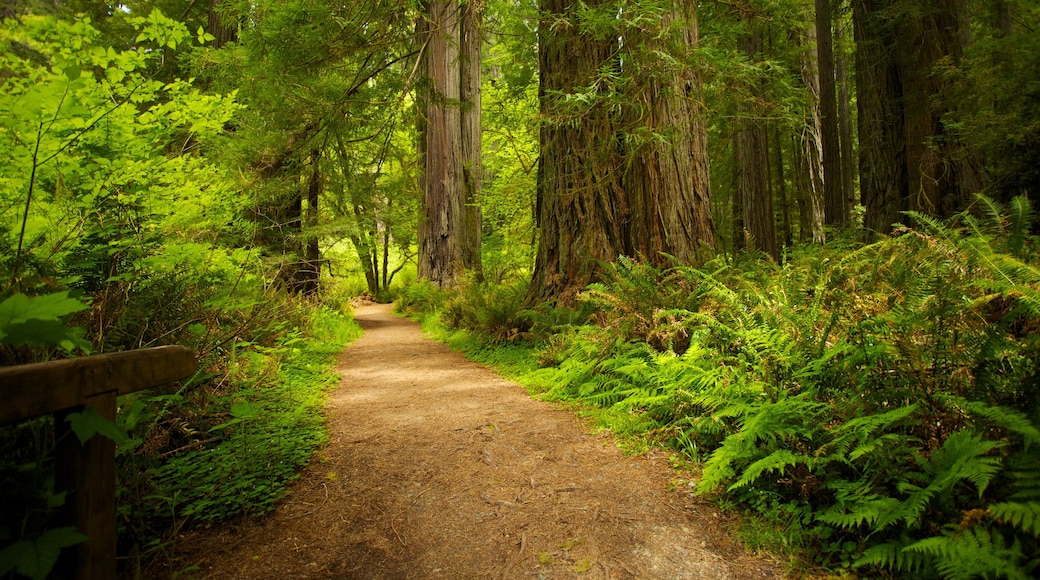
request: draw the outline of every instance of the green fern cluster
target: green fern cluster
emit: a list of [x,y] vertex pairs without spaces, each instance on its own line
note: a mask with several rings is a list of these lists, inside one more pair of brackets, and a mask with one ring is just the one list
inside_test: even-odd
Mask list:
[[697,269],[678,266],[662,271],[631,260],[620,260],[603,282],[582,295],[598,325],[571,328],[556,341],[550,395],[641,415],[647,427],[704,464],[699,490],[732,497],[777,518],[790,518],[822,565],[921,577],[1032,577],[1040,571],[1040,461],[1035,460],[1040,433],[1040,271],[1028,229],[1033,214],[1027,199],[1021,197],[1005,207],[983,198],[970,211],[945,222],[909,213],[915,225],[872,245],[796,251],[782,266],[715,261]]

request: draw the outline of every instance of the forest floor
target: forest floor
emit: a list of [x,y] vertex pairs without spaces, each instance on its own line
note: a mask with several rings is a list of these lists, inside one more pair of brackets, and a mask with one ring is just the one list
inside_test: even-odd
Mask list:
[[706,501],[693,497],[689,487],[660,451],[628,457],[619,450],[610,432],[595,433],[570,411],[531,398],[523,388],[421,334],[418,324],[392,315],[389,306],[368,304],[355,309],[365,334],[343,353],[339,368],[343,380],[330,397],[327,413],[331,441],[291,487],[291,493],[266,518],[183,534],[178,541],[179,565],[199,567],[198,578],[451,578],[725,579],[783,577],[783,567],[766,556],[747,553],[735,539],[734,524]]

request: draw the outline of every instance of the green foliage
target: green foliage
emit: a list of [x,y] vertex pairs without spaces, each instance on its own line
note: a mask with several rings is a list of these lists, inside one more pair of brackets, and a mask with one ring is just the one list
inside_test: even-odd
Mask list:
[[150,467],[148,494],[137,498],[145,515],[154,524],[172,521],[216,522],[242,515],[260,515],[268,512],[285,493],[285,487],[326,439],[323,414],[326,391],[339,379],[333,371],[336,358],[346,343],[360,335],[358,326],[343,315],[327,309],[317,309],[313,313],[307,333],[294,330],[286,331],[270,348],[242,344],[227,378],[236,385],[213,397],[206,415],[194,429],[196,443],[174,452],[169,459]]
[[[65,20],[33,13],[5,19],[0,27],[0,76],[0,144],[6,155],[0,164],[0,357],[5,365],[83,353],[110,352],[164,344],[183,344],[196,349],[199,373],[183,382],[120,398],[116,425],[103,420],[90,409],[67,416],[72,430],[82,440],[99,434],[117,440],[119,547],[128,567],[142,567],[159,558],[182,525],[266,511],[324,437],[320,412],[335,353],[360,330],[343,315],[310,302],[288,297],[274,283],[260,251],[251,247],[257,228],[241,218],[253,200],[213,152],[228,149],[226,133],[244,113],[233,94],[204,94],[193,81],[177,79],[166,66],[175,49],[185,55],[196,34],[158,12],[131,2],[132,15],[111,16],[100,33],[87,19]],[[59,549],[75,542],[53,526],[66,493],[53,487],[53,421],[44,418],[0,429],[0,481],[6,491],[0,505],[0,568],[37,577],[45,575]],[[108,45],[105,34],[123,34],[121,45]]]
[[89,307],[79,300],[70,297],[68,291],[28,297],[23,294],[13,294],[0,303],[0,344],[12,347],[57,345],[66,351],[72,351],[77,348],[90,353],[91,345],[82,339],[83,329],[68,327],[65,321],[73,314]]
[[[918,226],[871,245],[849,248],[846,241],[794,252],[784,266],[717,260],[697,269],[679,266],[662,271],[626,258],[611,266],[604,282],[590,287],[582,296],[594,324],[544,324],[557,332],[539,348],[547,368],[526,372],[525,380],[542,385],[547,397],[608,410],[597,415],[618,431],[639,431],[702,462],[699,491],[746,504],[782,530],[784,543],[819,565],[872,575],[893,574],[920,577],[1032,577],[1037,569],[1040,474],[1033,458],[1040,439],[1040,407],[1034,387],[1040,368],[1038,273],[1034,267],[1035,241],[1020,224],[1030,221],[1031,209],[1025,198],[1001,205],[984,198],[978,204],[987,211],[961,214],[947,223],[911,214]],[[536,311],[532,320],[547,319]]]
[[36,580],[42,580],[48,577],[59,556],[61,549],[85,542],[88,538],[71,527],[63,527],[48,530],[35,540],[17,542],[8,546],[0,551],[0,575],[4,575],[14,572]]

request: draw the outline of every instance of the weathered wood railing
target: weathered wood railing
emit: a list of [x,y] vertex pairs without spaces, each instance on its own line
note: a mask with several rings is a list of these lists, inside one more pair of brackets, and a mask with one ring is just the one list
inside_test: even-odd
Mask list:
[[93,407],[104,419],[115,420],[117,396],[172,382],[195,373],[195,357],[191,349],[178,346],[165,346],[154,348],[34,364],[0,368],[0,426],[49,414],[55,414],[56,441],[56,489],[70,491],[66,506],[73,525],[89,539],[77,546],[69,564],[71,574],[80,579],[96,579],[115,578],[116,563],[115,442],[97,434],[82,445],[64,419],[70,413]]

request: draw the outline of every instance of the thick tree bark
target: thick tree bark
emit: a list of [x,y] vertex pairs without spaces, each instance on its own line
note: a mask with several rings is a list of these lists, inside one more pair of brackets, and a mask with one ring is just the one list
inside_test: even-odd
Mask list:
[[[639,79],[635,93],[624,101],[634,104],[628,110],[627,131],[662,132],[664,139],[653,138],[639,144],[638,148],[626,152],[630,160],[621,183],[629,199],[630,219],[627,254],[644,257],[660,268],[672,265],[667,255],[674,256],[684,263],[696,262],[700,254],[714,250],[714,231],[710,203],[706,128],[701,118],[700,79],[690,70],[685,68]],[[663,30],[677,22],[682,24],[681,46],[692,49],[697,45],[698,36],[695,7],[692,3],[682,3],[682,11],[674,10],[661,21]],[[626,38],[625,44],[650,54],[658,49],[658,40],[640,33],[638,37]]]
[[[774,259],[779,259],[776,235],[775,218],[769,178],[768,131],[767,124],[757,118],[758,113],[752,104],[746,107],[741,118],[737,120],[733,140],[733,151],[737,194],[743,205],[743,233],[753,241],[754,247]],[[750,23],[750,29],[738,40],[739,49],[750,59],[755,60],[762,55],[762,35]],[[762,88],[752,85],[749,92],[754,96],[760,96]]]
[[460,114],[461,152],[462,156],[460,185],[463,189],[462,195],[465,206],[465,238],[463,244],[463,266],[468,270],[475,272],[478,278],[483,278],[480,248],[482,234],[480,196],[483,179],[481,136],[481,61],[483,36],[481,7],[477,0],[464,0],[461,6],[460,31]]
[[466,239],[466,213],[464,191],[460,183],[462,160],[460,121],[459,12],[455,0],[429,0],[426,28],[425,75],[427,86],[422,150],[425,160],[423,183],[423,212],[419,227],[418,277],[443,287],[453,287],[463,270]]
[[895,43],[890,30],[885,22],[875,17],[880,5],[888,4],[891,0],[852,0],[856,54],[859,155],[861,202],[865,207],[864,226],[870,230],[887,233],[892,224],[900,220],[899,212],[906,208],[908,184],[900,75],[890,48]]
[[857,45],[857,79],[860,131],[860,178],[863,203],[866,207],[865,227],[884,232],[901,219],[900,210],[914,210],[945,218],[965,207],[971,194],[980,190],[983,184],[983,175],[978,160],[964,153],[954,134],[945,130],[942,120],[953,105],[942,98],[948,89],[947,82],[936,69],[937,64],[948,58],[954,63],[959,61],[967,36],[965,0],[941,0],[924,6],[899,0],[853,0],[853,12]]
[[[624,231],[629,219],[629,206],[621,185],[622,160],[615,142],[615,128],[603,98],[610,88],[597,81],[601,67],[613,66],[617,44],[616,38],[595,36],[585,29],[571,0],[541,0],[540,7],[543,17],[540,26],[539,58],[540,62],[540,112],[544,119],[539,136],[541,155],[539,159],[536,221],[540,236],[528,302],[533,303],[555,300],[568,304],[594,278],[599,262],[613,262],[626,251]],[[596,91],[584,104],[567,97],[586,92],[589,87]],[[603,0],[585,2],[592,9],[603,4]]]
[[901,74],[908,174],[909,208],[943,218],[950,216],[966,207],[972,194],[982,189],[981,170],[973,158],[963,155],[955,134],[946,130],[942,119],[955,105],[943,100],[949,84],[936,69],[941,60],[949,58],[951,63],[958,63],[962,55],[968,28],[965,0],[939,0],[924,7],[909,9],[909,17],[896,19],[895,37],[897,41],[895,56]]
[[839,136],[833,49],[832,20],[829,0],[815,0],[815,23],[819,88],[819,112],[822,142],[825,210],[825,222],[830,225],[843,226],[847,220],[846,200],[843,190],[841,155]]
[[[600,264],[614,262],[621,254],[648,259],[659,265],[671,265],[665,253],[691,263],[714,248],[708,181],[705,126],[700,119],[700,84],[691,71],[675,71],[657,51],[660,40],[644,31],[596,30],[580,17],[583,10],[609,9],[606,0],[579,3],[573,0],[541,0],[542,19],[539,42],[541,128],[536,217],[540,238],[528,303],[555,301],[567,304],[600,274]],[[661,23],[661,31],[681,22],[682,45],[692,48],[697,40],[696,16],[691,5],[678,3]],[[626,73],[629,91],[622,95],[612,79]]]

